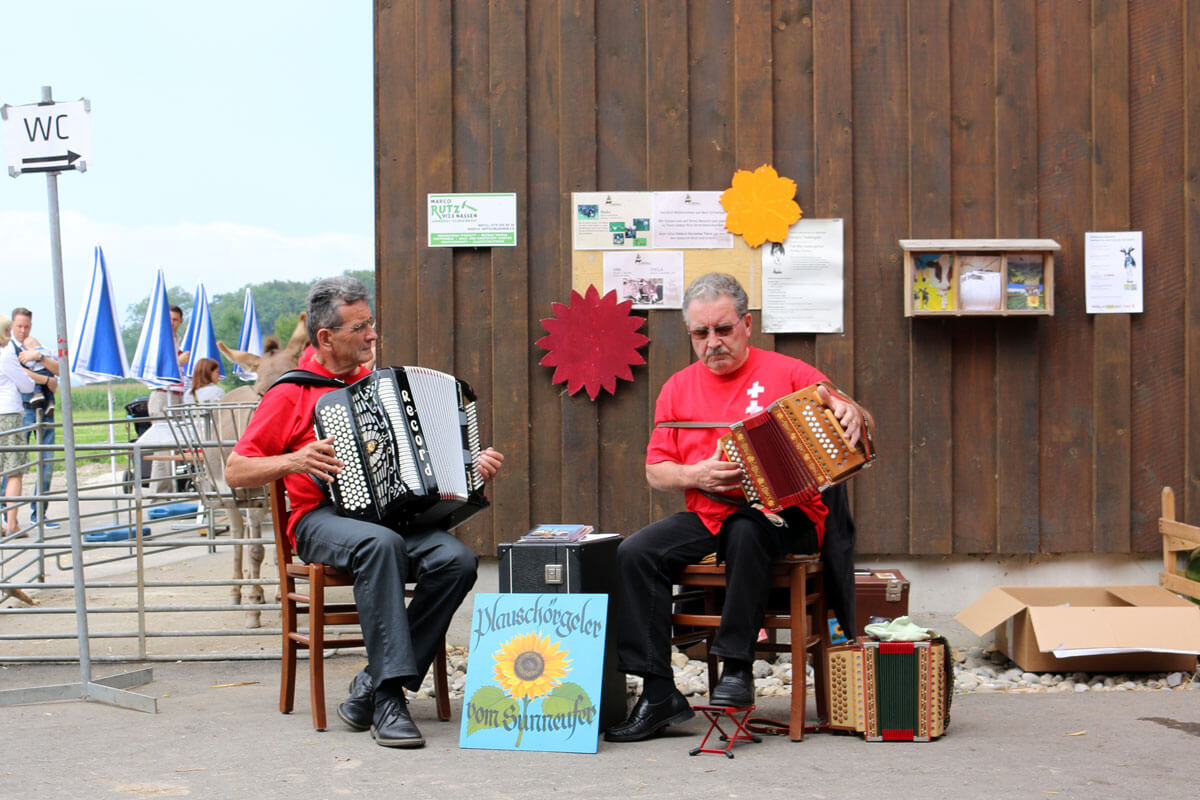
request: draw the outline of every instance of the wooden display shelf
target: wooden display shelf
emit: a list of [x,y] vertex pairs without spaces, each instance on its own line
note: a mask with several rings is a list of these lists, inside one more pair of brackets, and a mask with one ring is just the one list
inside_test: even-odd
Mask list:
[[1056,241],[1049,239],[906,239],[899,242],[904,251],[905,301],[905,316],[1045,316],[1054,314],[1053,293],[1054,253],[1062,249]]

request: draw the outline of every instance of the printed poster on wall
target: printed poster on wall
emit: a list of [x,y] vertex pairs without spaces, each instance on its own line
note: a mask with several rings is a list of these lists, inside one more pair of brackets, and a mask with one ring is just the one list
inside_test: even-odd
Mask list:
[[653,203],[651,192],[593,192],[589,193],[573,193],[572,198],[574,250],[620,250],[649,249],[652,238],[651,222]]
[[844,260],[843,219],[800,219],[789,228],[787,236],[783,243],[767,242],[761,246],[762,278],[762,306],[763,332],[770,333],[808,332],[813,333],[834,333],[843,331]]
[[517,197],[515,193],[427,194],[427,226],[429,247],[484,247],[517,245]]
[[1144,255],[1142,248],[1142,232],[1085,232],[1085,288],[1087,313],[1141,313],[1143,309],[1143,285],[1142,278]]
[[654,193],[652,223],[654,249],[686,248],[695,249],[729,249],[733,247],[734,237],[725,227],[726,212],[720,201],[721,191],[675,191]]
[[478,593],[474,600],[459,746],[463,748],[588,753],[597,751],[608,595],[601,594],[548,594]]
[[631,300],[633,309],[646,309],[681,308],[683,292],[684,258],[682,251],[652,251],[648,252],[605,252],[603,260],[604,285],[603,294],[616,290],[618,303]]

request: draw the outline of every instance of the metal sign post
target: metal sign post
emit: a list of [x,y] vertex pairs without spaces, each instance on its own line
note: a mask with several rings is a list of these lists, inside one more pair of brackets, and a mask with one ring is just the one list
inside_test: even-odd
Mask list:
[[[52,266],[60,363],[69,364],[57,179],[58,173],[65,170],[84,171],[90,149],[90,134],[86,117],[88,101],[66,104],[54,104],[50,87],[42,87],[42,102],[34,106],[0,107],[4,123],[10,174],[15,177],[26,172],[44,172],[47,180]],[[70,369],[60,370],[68,509],[73,569],[73,578],[80,666],[80,682],[76,683],[0,691],[0,706],[71,699],[95,700],[117,706],[152,713],[157,713],[157,699],[125,690],[142,685],[152,681],[152,670],[148,668],[92,680],[75,450]]]

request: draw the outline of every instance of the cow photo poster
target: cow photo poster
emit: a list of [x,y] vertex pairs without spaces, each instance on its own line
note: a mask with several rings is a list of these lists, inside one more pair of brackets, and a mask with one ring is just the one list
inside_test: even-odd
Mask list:
[[593,753],[597,750],[608,596],[603,594],[539,594],[481,593],[475,596],[471,625],[469,653],[459,744],[464,748]]

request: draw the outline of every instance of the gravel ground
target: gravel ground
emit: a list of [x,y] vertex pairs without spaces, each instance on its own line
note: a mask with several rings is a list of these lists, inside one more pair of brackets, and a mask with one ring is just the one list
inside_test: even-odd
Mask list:
[[[1097,673],[1034,673],[1022,671],[1001,652],[975,647],[966,650],[955,650],[955,694],[1010,692],[1023,693],[1062,693],[1144,691],[1200,690],[1200,672],[1111,674]],[[774,663],[759,659],[753,666],[759,697],[790,696],[792,666],[788,654],[780,654]],[[703,661],[691,660],[684,654],[677,651],[672,654],[676,685],[686,697],[701,697],[708,693],[707,665]],[[451,698],[461,699],[466,677],[467,654],[465,648],[453,647],[449,657]],[[630,696],[640,696],[641,678],[628,675],[627,682]],[[430,674],[416,697],[433,697],[433,682]],[[808,666],[808,692],[813,692],[812,666]]]

